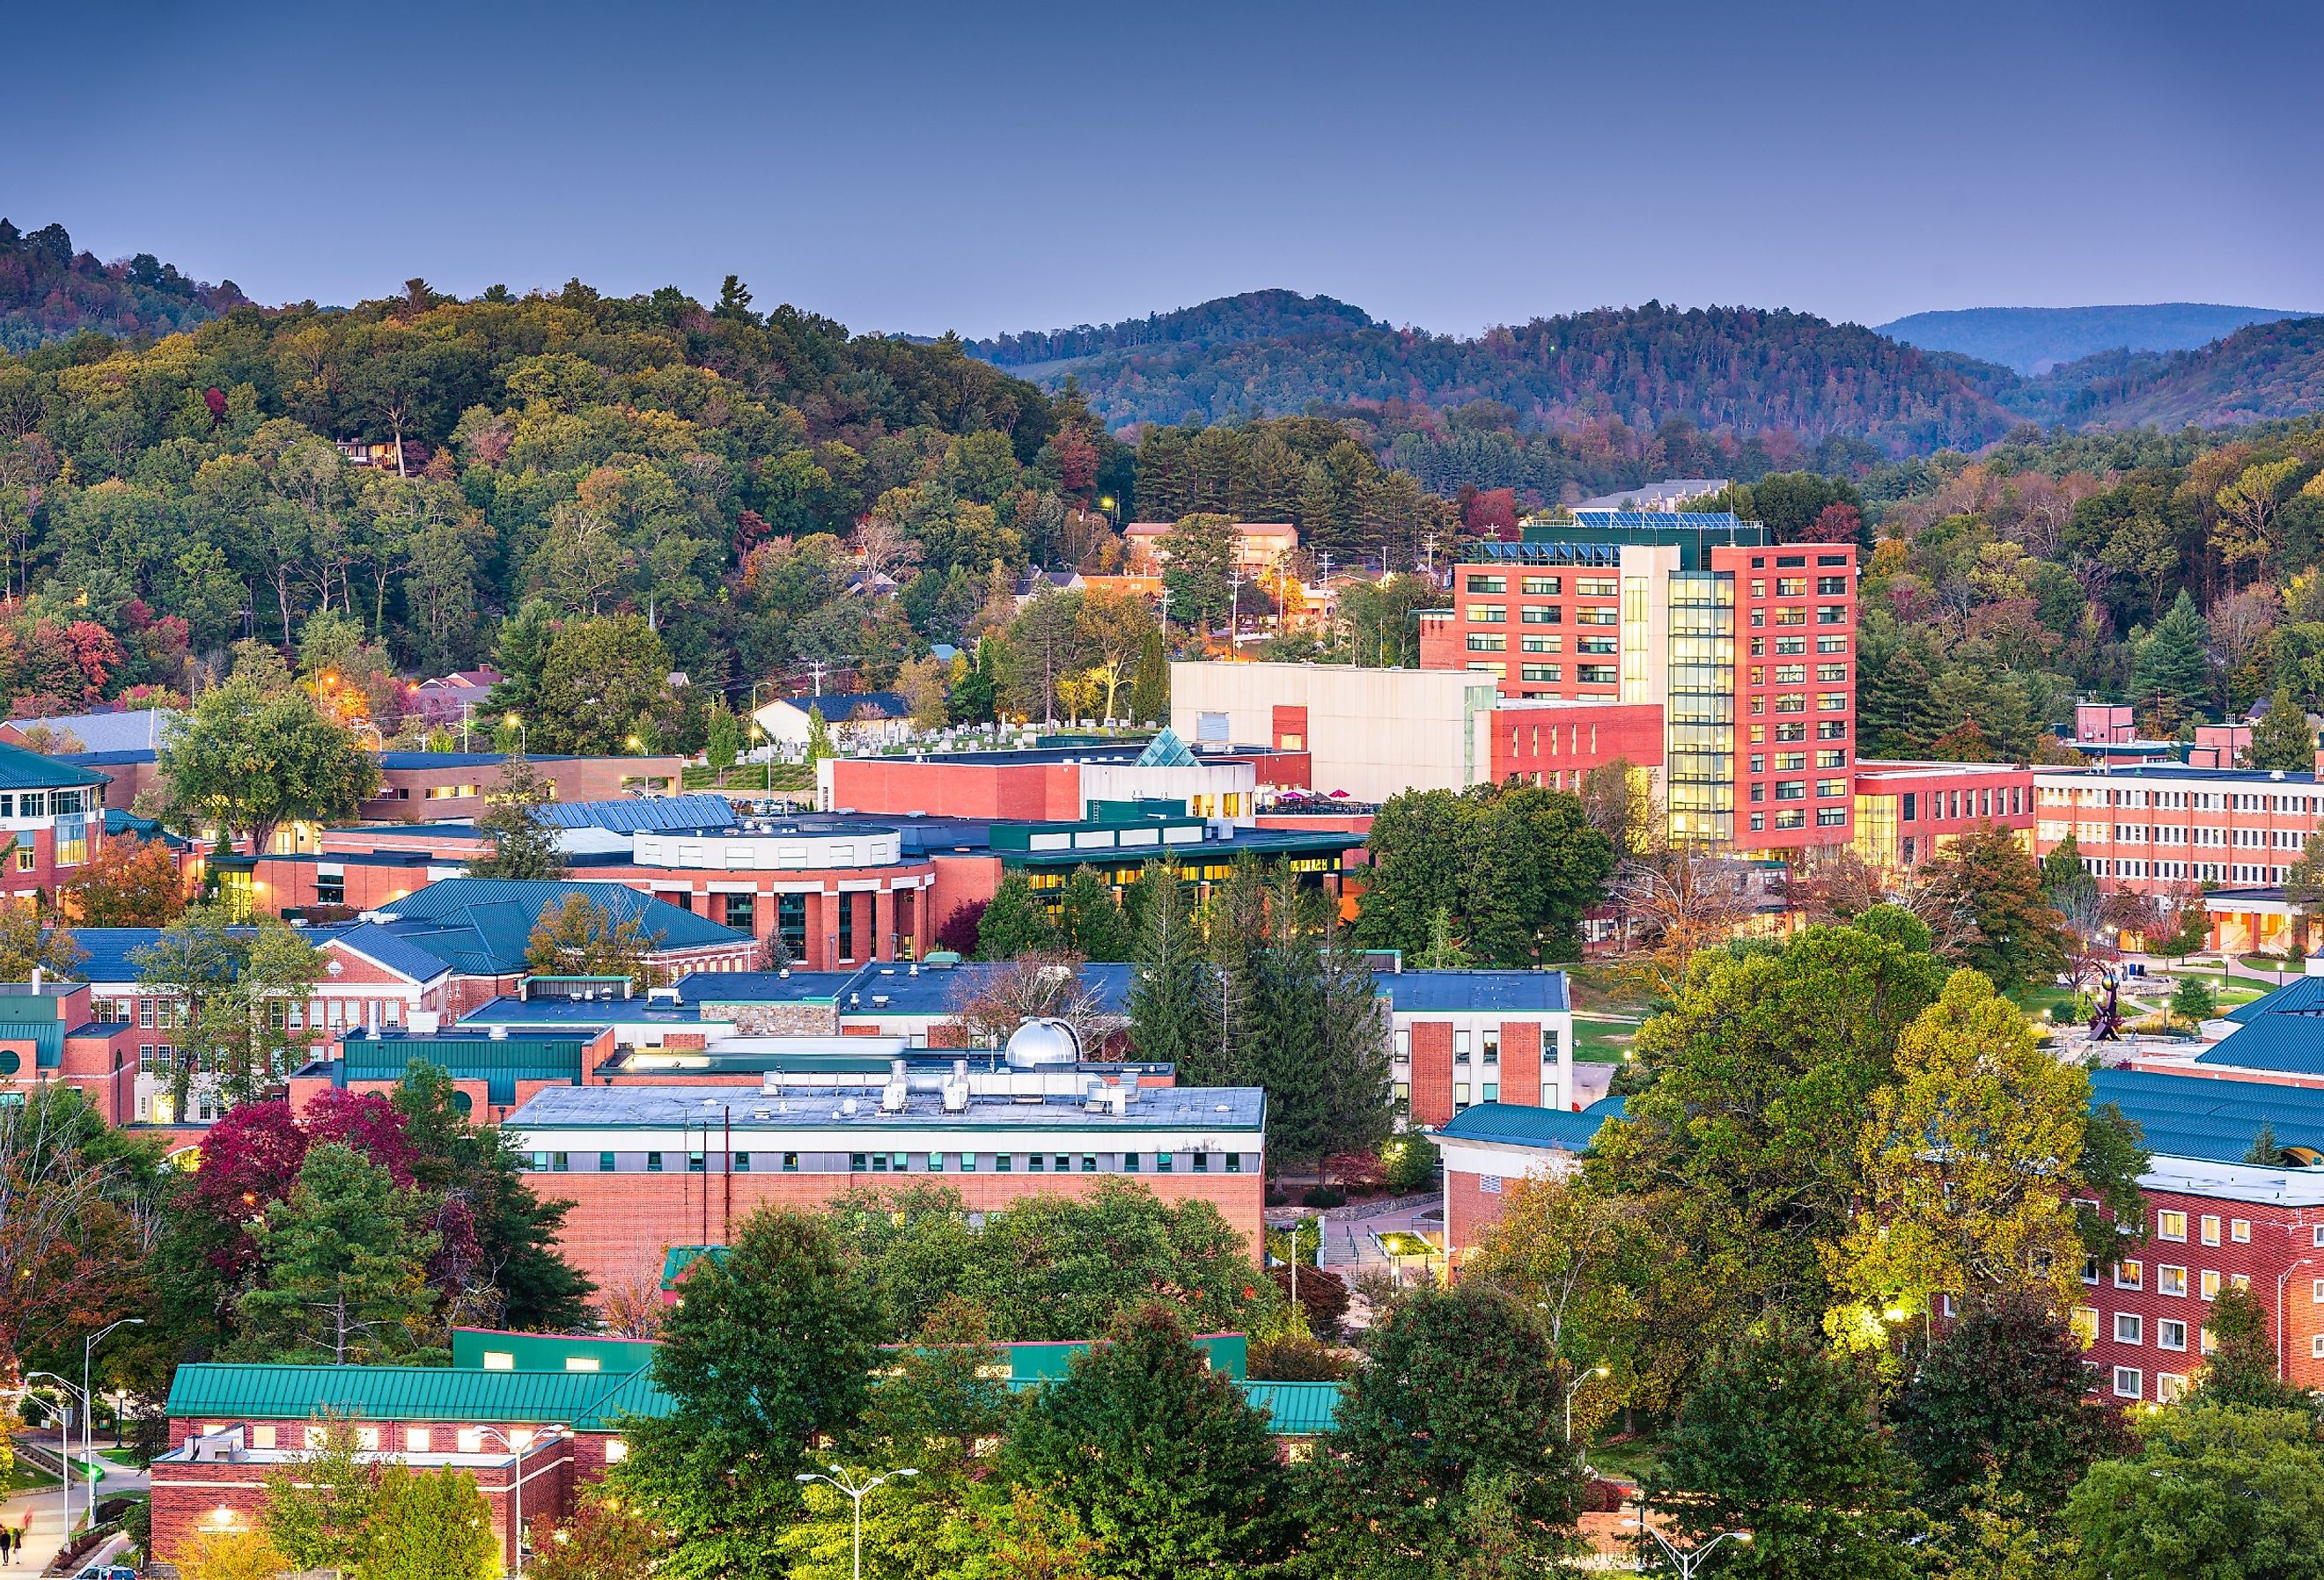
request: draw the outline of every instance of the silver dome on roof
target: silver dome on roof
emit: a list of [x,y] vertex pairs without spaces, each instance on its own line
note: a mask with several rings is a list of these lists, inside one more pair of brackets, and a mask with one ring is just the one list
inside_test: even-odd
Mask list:
[[1074,1066],[1081,1060],[1081,1049],[1075,1033],[1066,1021],[1052,1018],[1028,1019],[1010,1035],[1006,1046],[1006,1060],[1010,1068],[1024,1069]]

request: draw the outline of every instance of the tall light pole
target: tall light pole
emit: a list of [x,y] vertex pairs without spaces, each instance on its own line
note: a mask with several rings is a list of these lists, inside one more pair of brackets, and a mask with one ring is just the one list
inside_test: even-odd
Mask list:
[[1572,1403],[1580,1388],[1589,1381],[1610,1376],[1610,1368],[1600,1364],[1579,1375],[1567,1389],[1564,1395],[1564,1440],[1570,1446],[1572,1440]]
[[[84,1348],[84,1374],[82,1391],[85,1408],[82,1427],[82,1442],[85,1458],[94,1474],[94,1453],[92,1440],[93,1396],[90,1384],[91,1363],[95,1344],[122,1326],[144,1326],[144,1318],[131,1317],[118,1320],[87,1338]],[[92,1516],[95,1500],[95,1484],[93,1480],[89,1493]]]
[[[69,1454],[70,1441],[69,1410],[60,1413],[59,1424],[62,1528],[60,1533],[60,1548],[69,1542],[71,1524],[71,1493],[73,1475]],[[77,1391],[67,1379],[49,1372],[32,1372],[26,1374],[27,1384],[35,1377],[44,1377],[56,1382],[69,1394]],[[87,1396],[82,1394],[82,1409],[88,1409]]]
[[859,1484],[840,1466],[831,1465],[829,1475],[799,1472],[794,1478],[803,1484],[817,1481],[825,1482],[850,1496],[853,1503],[853,1539],[852,1573],[854,1580],[862,1580],[861,1548],[862,1501],[867,1494],[894,1478],[917,1476],[918,1469],[903,1468]]
[[1707,1557],[1721,1541],[1731,1538],[1742,1543],[1749,1543],[1753,1538],[1749,1531],[1721,1531],[1700,1547],[1683,1552],[1664,1537],[1660,1531],[1650,1526],[1644,1526],[1645,1529],[1651,1535],[1677,1569],[1681,1580],[1692,1580]]
[[502,1428],[488,1426],[479,1428],[480,1439],[483,1434],[489,1434],[499,1438],[510,1450],[512,1456],[512,1474],[514,1562],[513,1574],[521,1579],[523,1570],[525,1535],[521,1507],[524,1449],[514,1444],[512,1438]]

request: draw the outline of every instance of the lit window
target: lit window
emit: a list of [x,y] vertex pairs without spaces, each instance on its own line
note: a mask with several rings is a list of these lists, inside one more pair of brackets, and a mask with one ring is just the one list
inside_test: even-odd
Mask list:
[[483,1355],[483,1369],[490,1371],[512,1371],[514,1367],[512,1352],[485,1351]]
[[2165,1241],[2183,1243],[2187,1236],[2187,1215],[2181,1211],[2160,1211],[2156,1215],[2156,1237]]
[[2182,1267],[2163,1265],[2158,1267],[2157,1292],[2166,1296],[2184,1297],[2187,1291],[2187,1270]]
[[2158,1373],[2156,1379],[2156,1398],[2158,1401],[2165,1403],[2174,1402],[2185,1393],[2187,1385],[2185,1377],[2174,1374]]
[[605,1445],[605,1458],[608,1465],[616,1465],[625,1462],[628,1451],[626,1441],[617,1438],[608,1439]]
[[2199,1286],[2201,1299],[2211,1300],[2217,1298],[2220,1287],[2220,1274],[2215,1270],[2205,1270],[2200,1274]]
[[2134,1260],[2125,1260],[2116,1265],[2114,1282],[2117,1289],[2138,1289],[2143,1288],[2143,1262]]
[[484,1439],[481,1428],[462,1428],[457,1430],[456,1443],[457,1451],[464,1454],[475,1454],[483,1452]]
[[2230,1221],[2230,1238],[2233,1243],[2245,1243],[2249,1242],[2251,1234],[2251,1225],[2248,1220],[2234,1219]]
[[2222,1219],[2218,1215],[2207,1215],[2200,1219],[2202,1242],[2204,1245],[2216,1247],[2221,1243]]
[[424,1427],[414,1427],[406,1428],[405,1437],[406,1452],[422,1454],[429,1452],[431,1440],[430,1429]]

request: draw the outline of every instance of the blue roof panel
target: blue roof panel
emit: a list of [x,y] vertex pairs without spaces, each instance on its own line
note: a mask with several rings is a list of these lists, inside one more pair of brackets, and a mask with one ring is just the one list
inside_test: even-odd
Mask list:
[[1378,980],[1397,1012],[1563,1012],[1569,1008],[1566,974],[1554,970],[1408,970],[1381,975]]

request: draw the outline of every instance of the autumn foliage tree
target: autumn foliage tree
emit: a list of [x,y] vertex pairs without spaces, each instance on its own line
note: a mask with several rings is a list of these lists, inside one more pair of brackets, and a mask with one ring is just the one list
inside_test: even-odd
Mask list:
[[187,908],[187,887],[175,854],[161,839],[142,841],[133,836],[123,836],[94,844],[88,863],[59,885],[60,908],[78,925],[100,928],[157,928],[168,925]]

